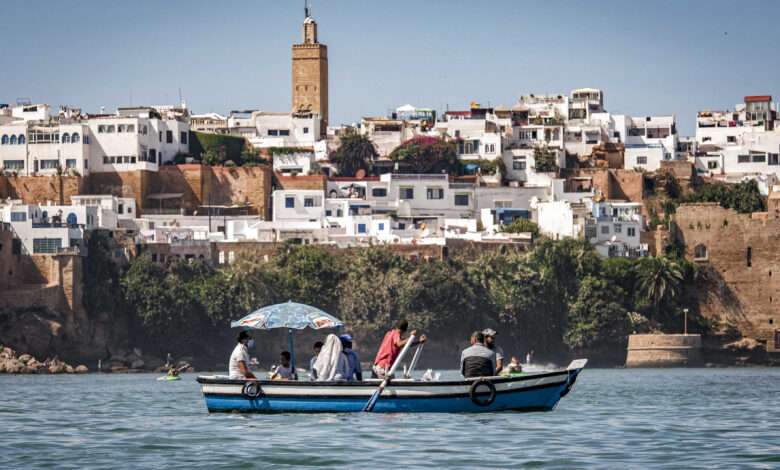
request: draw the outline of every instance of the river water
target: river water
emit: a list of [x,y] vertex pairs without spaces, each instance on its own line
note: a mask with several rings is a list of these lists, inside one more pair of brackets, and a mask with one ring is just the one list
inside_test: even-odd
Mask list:
[[193,373],[176,382],[156,382],[156,375],[0,376],[0,468],[99,468],[114,469],[137,468],[668,468],[780,468],[780,369],[753,368],[749,369],[584,370],[572,392],[551,412],[453,415],[427,414],[236,415],[207,413]]

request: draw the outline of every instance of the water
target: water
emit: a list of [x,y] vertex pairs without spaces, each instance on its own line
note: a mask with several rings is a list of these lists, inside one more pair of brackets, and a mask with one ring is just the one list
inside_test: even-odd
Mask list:
[[456,415],[417,414],[269,415],[207,414],[194,374],[176,382],[158,382],[155,375],[0,376],[0,468],[280,468],[519,468],[780,468],[780,369],[755,369],[645,370],[584,370],[574,389],[553,412]]

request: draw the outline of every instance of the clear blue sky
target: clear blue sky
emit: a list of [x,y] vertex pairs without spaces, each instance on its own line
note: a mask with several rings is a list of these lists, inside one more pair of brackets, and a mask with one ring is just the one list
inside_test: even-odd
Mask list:
[[[770,94],[780,99],[780,19],[780,1],[741,2],[729,1],[528,1],[310,0],[321,40],[329,46],[331,124],[353,122],[365,115],[382,115],[389,109],[406,103],[435,108],[465,108],[472,99],[483,103],[511,105],[521,93],[567,93],[574,88],[588,86],[603,88],[608,111],[640,115],[676,113],[681,131],[691,134],[696,110],[732,107],[747,94]],[[101,0],[0,0],[2,67],[0,74],[0,102],[14,103],[17,97],[30,97],[33,101],[80,106],[90,111],[130,104],[160,104],[177,102],[179,87],[194,112],[254,108],[272,111],[290,110],[290,44],[300,40],[303,0],[135,0],[122,2]]]

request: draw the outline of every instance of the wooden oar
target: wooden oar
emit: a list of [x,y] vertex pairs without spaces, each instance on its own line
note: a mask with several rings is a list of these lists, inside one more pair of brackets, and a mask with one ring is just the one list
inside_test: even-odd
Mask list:
[[406,371],[404,375],[405,378],[411,378],[414,370],[415,369],[421,355],[425,343],[420,343],[416,349],[409,367]]
[[390,381],[392,376],[415,339],[415,335],[411,335],[393,364],[390,370],[386,373],[385,377],[377,389],[372,395],[362,410],[365,412],[369,412],[373,411],[375,405],[383,391]]

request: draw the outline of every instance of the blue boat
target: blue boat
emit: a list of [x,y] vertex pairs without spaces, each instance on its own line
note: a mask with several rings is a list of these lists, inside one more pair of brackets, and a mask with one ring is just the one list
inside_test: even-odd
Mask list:
[[[373,411],[389,413],[410,412],[443,412],[448,413],[514,411],[548,411],[554,409],[560,399],[570,392],[579,374],[587,363],[587,359],[579,359],[572,362],[567,368],[548,372],[533,373],[517,377],[483,377],[454,381],[430,381],[394,378],[384,390]],[[253,380],[232,380],[226,377],[214,376],[199,376],[198,380],[209,412],[282,413],[307,412],[326,412],[331,413],[360,412],[377,388],[380,380],[367,380],[359,382],[320,382]]]

